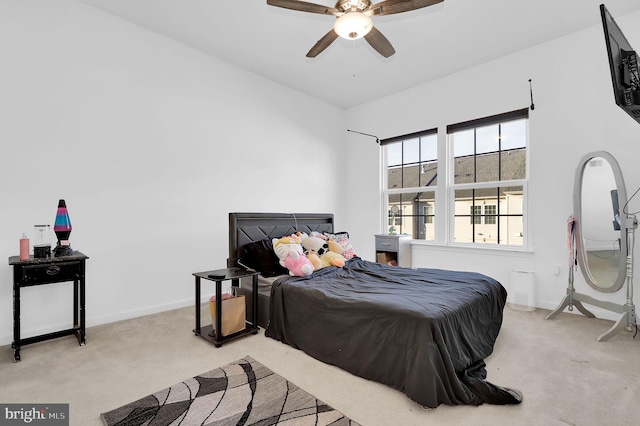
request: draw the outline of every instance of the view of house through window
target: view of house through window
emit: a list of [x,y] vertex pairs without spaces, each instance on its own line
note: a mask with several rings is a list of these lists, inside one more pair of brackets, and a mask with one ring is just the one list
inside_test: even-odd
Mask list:
[[[436,187],[438,183],[438,146],[437,130],[431,130],[381,141],[384,149],[386,181],[383,193],[386,201],[387,229],[388,234],[410,234],[413,239],[435,240],[437,232],[448,236],[449,242],[523,246],[525,242],[525,215],[527,175],[527,130],[528,110],[524,109],[504,114],[447,126],[448,160],[444,163],[448,179],[440,184],[446,184],[446,199],[436,199]],[[450,216],[447,220],[436,218],[436,203],[445,203]]]
[[473,122],[458,126],[449,126],[448,142],[451,146],[453,154],[452,181],[451,190],[454,206],[453,242],[464,242],[515,245],[521,247],[524,243],[524,187],[526,180],[526,153],[527,139],[526,118],[507,120],[497,116],[494,122],[486,124],[486,119],[477,126]]
[[386,184],[385,196],[387,201],[388,225],[387,233],[392,234],[409,234],[415,239],[431,240],[435,238],[434,220],[435,210],[435,188],[437,184],[437,133],[433,130],[388,141],[384,144],[386,163]]

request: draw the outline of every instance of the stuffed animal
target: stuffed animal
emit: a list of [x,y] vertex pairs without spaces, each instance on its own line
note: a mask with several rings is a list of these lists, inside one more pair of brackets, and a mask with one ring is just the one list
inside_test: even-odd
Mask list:
[[[301,253],[302,249],[298,240],[291,236],[286,236],[279,238],[273,238],[272,243],[274,250],[276,254],[281,262],[285,258],[288,253],[289,249],[295,250]],[[299,245],[301,247],[295,247]]]
[[[322,267],[330,266],[344,267],[346,260],[340,253],[342,251],[340,247],[337,243],[313,236],[310,236],[302,240],[302,246],[308,253],[313,252],[317,254],[322,263]],[[339,252],[331,251],[331,247],[332,247]]]
[[330,238],[327,243],[330,251],[337,253],[342,255],[344,251],[343,247],[332,238]]
[[330,251],[325,251],[320,257],[323,267],[330,266],[328,265],[339,267],[343,267],[346,261],[344,257],[340,254]]
[[300,244],[302,240],[301,235],[300,233],[294,233],[287,237],[288,238],[292,238],[296,240],[298,244]]
[[289,274],[293,276],[306,276],[311,274],[314,270],[313,264],[304,256],[302,247],[297,238],[292,236],[286,236],[279,239],[274,237],[272,240],[274,251],[278,257],[280,265],[281,265],[289,270]]
[[343,249],[343,253],[342,254],[347,260],[352,258],[357,257],[357,255],[354,250],[348,238],[346,238],[339,242]]
[[314,271],[314,267],[310,260],[303,254],[296,252],[298,251],[290,250],[289,255],[285,258],[284,262],[284,266],[288,269],[291,276],[306,276],[311,275]]
[[316,231],[312,231],[309,235],[311,237],[316,237],[326,241],[327,239],[327,237],[322,233]]
[[325,236],[330,240],[332,239],[336,242],[341,246],[343,250],[341,254],[348,260],[352,258],[357,256],[350,242],[349,238],[349,234],[346,232],[340,232],[333,234],[325,232]]
[[304,239],[303,239],[301,244],[304,249],[309,252],[312,251],[316,253],[320,257],[327,251],[329,251],[329,247],[327,242],[320,238],[310,236]]
[[313,251],[307,251],[306,254],[307,259],[310,261],[314,268],[314,270],[318,270],[322,268],[323,266],[322,262],[317,254]]

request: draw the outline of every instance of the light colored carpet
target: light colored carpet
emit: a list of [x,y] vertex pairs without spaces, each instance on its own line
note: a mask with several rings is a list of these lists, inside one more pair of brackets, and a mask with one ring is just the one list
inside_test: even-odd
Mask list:
[[[87,346],[79,347],[75,337],[67,337],[22,347],[22,363],[13,363],[11,346],[0,347],[0,403],[70,403],[70,424],[82,426],[101,425],[100,413],[113,409],[200,373],[219,367],[248,355],[299,386],[360,424],[367,426],[388,425],[625,425],[634,424],[640,417],[640,334],[634,340],[631,333],[621,332],[605,342],[597,342],[596,337],[608,330],[613,322],[564,313],[552,320],[544,320],[549,311],[539,309],[533,312],[505,310],[505,320],[493,354],[487,360],[488,380],[495,384],[520,389],[525,399],[519,406],[441,406],[435,409],[424,409],[400,392],[383,385],[365,380],[318,361],[295,349],[264,336],[262,332],[225,344],[219,349],[192,333],[194,326],[194,308],[183,308],[176,310],[87,329]],[[203,308],[203,321],[208,320],[206,304]]]
[[131,425],[197,425],[201,426],[210,425],[226,426],[247,425],[272,425],[291,426],[295,424],[322,426],[360,426],[343,415],[286,379],[270,370],[252,358],[247,356],[241,359],[221,367],[184,380],[169,387],[101,415],[105,424],[112,426]]

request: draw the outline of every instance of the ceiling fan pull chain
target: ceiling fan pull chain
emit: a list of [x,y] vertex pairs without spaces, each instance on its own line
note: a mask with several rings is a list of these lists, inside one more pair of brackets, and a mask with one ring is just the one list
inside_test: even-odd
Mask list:
[[352,42],[351,40],[352,48],[352,67],[353,71],[352,76],[354,78],[356,78],[356,51],[355,40],[353,40]]

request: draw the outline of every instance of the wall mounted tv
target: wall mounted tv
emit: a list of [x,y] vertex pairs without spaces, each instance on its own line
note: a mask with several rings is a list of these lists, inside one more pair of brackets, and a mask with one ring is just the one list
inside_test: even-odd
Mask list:
[[600,7],[611,74],[616,104],[624,110],[635,120],[640,124],[640,73],[638,63],[638,56],[606,8],[603,3]]

